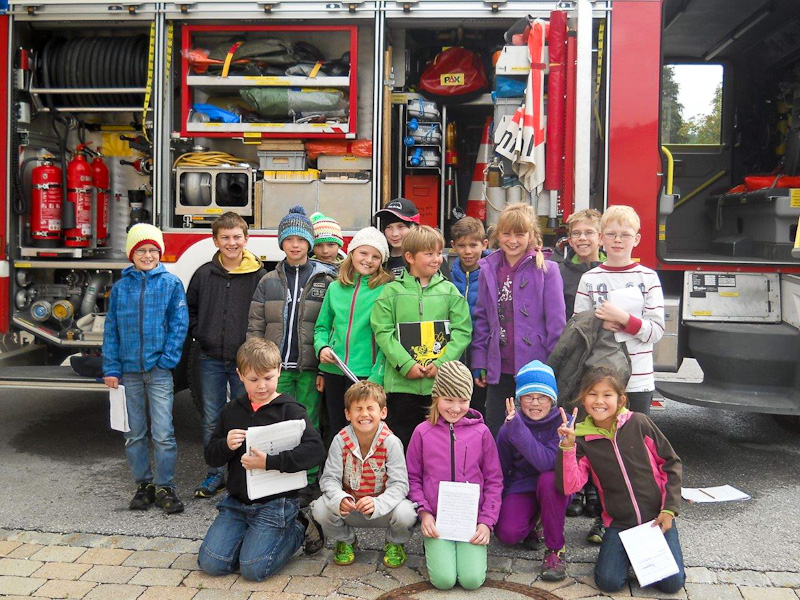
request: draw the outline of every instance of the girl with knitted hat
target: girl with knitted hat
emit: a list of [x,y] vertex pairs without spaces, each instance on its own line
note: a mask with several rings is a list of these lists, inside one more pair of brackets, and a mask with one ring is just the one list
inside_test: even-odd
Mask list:
[[331,433],[335,434],[348,425],[344,413],[344,394],[354,382],[346,376],[335,359],[341,360],[356,377],[382,384],[383,380],[381,369],[384,362],[382,353],[376,344],[370,324],[371,309],[386,284],[395,278],[383,266],[389,254],[389,248],[385,237],[375,227],[368,227],[358,231],[349,244],[347,256],[341,264],[338,279],[329,286],[317,319],[314,334],[314,348],[319,358],[324,380],[325,398]]

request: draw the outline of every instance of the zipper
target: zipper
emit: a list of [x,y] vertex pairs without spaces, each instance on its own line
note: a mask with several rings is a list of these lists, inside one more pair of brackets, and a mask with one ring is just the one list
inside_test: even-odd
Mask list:
[[634,493],[630,479],[624,466],[617,442],[617,434],[619,429],[619,425],[614,433],[614,437],[611,441],[622,475],[629,493],[630,498],[635,512],[638,526],[642,524],[641,514]]
[[146,277],[143,273],[140,295],[139,302],[140,302],[139,311],[139,322],[140,344],[140,368],[142,373],[145,373],[144,358],[144,305],[146,285]]
[[456,438],[453,423],[449,423],[450,437],[450,441],[451,475],[451,481],[456,482],[455,456],[455,444]]
[[[298,292],[299,274],[299,266],[294,266],[296,271],[295,276],[294,288],[292,296],[292,306],[288,326],[286,352],[284,358],[284,363],[288,363],[288,361],[291,349],[291,343],[294,325],[295,317],[299,304]],[[299,354],[298,356],[298,362],[299,360]]]
[[227,309],[229,301],[229,294],[231,283],[230,278],[228,278],[226,284],[225,299],[223,303],[223,316],[221,324],[222,325],[222,329],[220,333],[221,338],[220,341],[220,353],[225,361],[225,338],[227,315]]
[[358,280],[355,285],[351,301],[349,318],[348,319],[348,324],[345,339],[345,350],[344,363],[347,364],[349,360],[349,343],[353,320],[353,316],[355,308],[357,297],[363,276],[359,276]]
[[465,274],[466,278],[465,285],[465,293],[464,295],[467,300],[469,299],[470,279],[470,272],[466,272]]

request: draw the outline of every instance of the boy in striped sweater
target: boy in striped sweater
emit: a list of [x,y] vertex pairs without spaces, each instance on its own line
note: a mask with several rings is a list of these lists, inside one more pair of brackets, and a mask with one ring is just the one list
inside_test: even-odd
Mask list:
[[[601,238],[607,257],[605,262],[587,272],[581,277],[575,301],[575,314],[594,308],[596,316],[604,321],[604,328],[617,332],[617,340],[624,339],[631,359],[631,376],[626,389],[629,409],[649,415],[654,388],[653,345],[661,339],[664,333],[665,319],[663,293],[660,280],[656,272],[632,260],[632,251],[641,242],[640,220],[634,209],[627,206],[615,205],[608,208],[603,215],[600,224]],[[629,313],[608,300],[609,292],[622,288],[639,288],[643,297],[643,307],[641,317]]]
[[415,505],[406,499],[409,487],[403,444],[389,429],[384,421],[387,415],[386,395],[382,387],[368,381],[362,381],[351,386],[344,395],[345,415],[350,424],[341,430],[332,442],[320,482],[322,494],[312,505],[314,519],[320,524],[326,537],[335,542],[334,562],[339,565],[348,565],[355,561],[354,548],[356,544],[355,528],[360,527],[387,529],[383,563],[390,568],[400,567],[406,562],[406,556],[403,545],[410,540],[417,519]]

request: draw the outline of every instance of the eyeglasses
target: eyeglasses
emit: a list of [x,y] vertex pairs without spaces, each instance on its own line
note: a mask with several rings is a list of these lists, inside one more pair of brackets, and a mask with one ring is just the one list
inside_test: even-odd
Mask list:
[[610,240],[614,240],[619,239],[624,242],[628,242],[635,237],[636,234],[607,232],[603,232],[601,235],[606,239]]
[[134,251],[134,254],[138,257],[142,257],[147,254],[152,255],[156,255],[160,254],[160,250],[156,248],[150,249],[139,248]]
[[590,238],[596,236],[598,232],[591,230],[587,230],[585,231],[574,231],[570,232],[569,237],[573,239],[579,239],[582,237]]
[[520,397],[520,403],[529,405],[538,404],[544,405],[545,404],[549,404],[553,401],[550,397],[543,395],[524,395]]

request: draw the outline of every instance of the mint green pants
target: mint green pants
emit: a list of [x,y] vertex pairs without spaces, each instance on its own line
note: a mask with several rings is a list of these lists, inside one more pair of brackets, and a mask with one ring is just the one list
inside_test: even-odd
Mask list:
[[467,542],[456,542],[432,538],[423,537],[427,569],[431,583],[438,589],[450,589],[454,587],[457,581],[464,589],[470,590],[479,588],[485,581],[487,569],[487,546],[471,544]]
[[[291,396],[306,408],[309,419],[314,427],[319,431],[321,406],[322,402],[321,395],[316,388],[317,371],[309,371],[289,370],[283,369],[280,375],[277,388],[278,393]],[[308,470],[307,474],[309,483],[314,483],[317,479],[319,468],[316,466]]]

